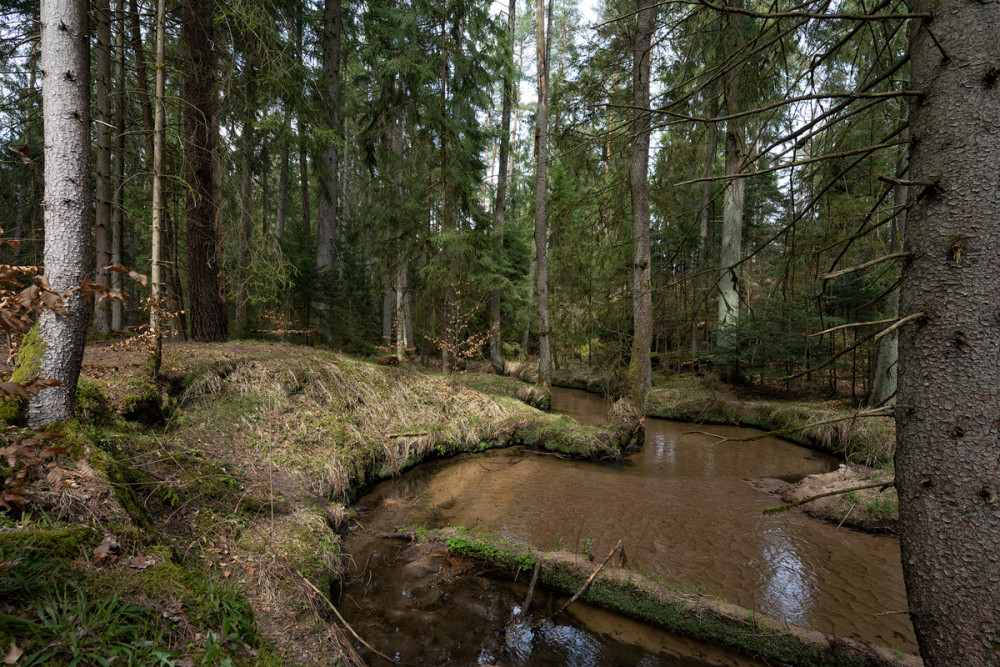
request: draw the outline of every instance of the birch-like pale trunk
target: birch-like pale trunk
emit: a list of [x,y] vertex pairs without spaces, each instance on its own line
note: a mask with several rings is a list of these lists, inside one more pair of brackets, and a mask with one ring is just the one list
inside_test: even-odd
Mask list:
[[157,0],[156,33],[154,102],[153,149],[152,163],[153,171],[152,216],[151,235],[152,239],[151,258],[151,273],[152,295],[150,311],[150,329],[154,339],[153,366],[153,376],[158,374],[162,356],[161,303],[163,292],[162,257],[162,238],[164,203],[164,182],[163,175],[165,160],[164,149],[165,127],[165,0]]
[[[730,178],[741,172],[745,149],[743,118],[730,118],[726,123],[725,162],[726,186],[723,197],[723,217],[720,244],[720,268],[716,343],[718,351],[729,358],[722,369],[723,378],[730,382],[739,380],[738,347],[738,328],[740,312],[739,290],[741,269],[737,266],[742,256],[742,239],[744,192],[743,178]],[[743,0],[729,0],[727,7],[735,11],[724,12],[723,53],[732,56],[742,51],[744,42],[744,15],[738,12],[743,9]],[[732,116],[740,111],[740,99],[744,85],[743,78],[744,63],[729,68],[724,75],[724,95],[727,115]]]
[[[97,22],[96,42],[95,115],[94,121],[96,137],[95,166],[95,218],[96,282],[107,287],[110,282],[110,272],[105,269],[111,262],[112,172],[112,142],[111,83],[111,13],[110,0],[95,0],[95,11]],[[95,299],[93,327],[97,333],[105,335],[111,331],[111,318],[110,299]]]
[[536,62],[538,87],[537,92],[537,134],[538,140],[536,157],[535,218],[534,232],[536,275],[536,293],[538,312],[539,362],[538,385],[547,390],[551,385],[550,322],[548,300],[547,229],[546,205],[547,201],[548,141],[548,89],[547,52],[545,34],[545,0],[536,0]]
[[[42,0],[40,9],[44,131],[44,268],[50,284],[55,291],[64,292],[78,285],[91,271],[91,212],[89,58],[88,20],[86,3],[69,0]],[[92,306],[79,291],[64,299],[63,304],[69,315],[61,316],[47,310],[41,314],[38,324],[43,346],[40,376],[62,381],[62,386],[45,389],[29,402],[28,421],[34,427],[71,418]]]

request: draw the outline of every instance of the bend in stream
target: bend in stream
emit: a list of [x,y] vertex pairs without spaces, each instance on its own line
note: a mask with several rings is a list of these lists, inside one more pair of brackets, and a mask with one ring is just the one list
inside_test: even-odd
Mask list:
[[[629,567],[794,623],[910,652],[917,650],[907,615],[886,613],[906,608],[898,546],[894,538],[869,535],[823,523],[795,511],[764,517],[759,510],[777,503],[776,497],[760,491],[760,479],[794,480],[838,467],[835,458],[774,438],[714,445],[713,437],[683,433],[699,427],[726,437],[752,435],[752,429],[701,427],[649,418],[644,449],[620,464],[596,464],[508,450],[427,463],[399,478],[381,483],[357,503],[368,532],[350,536],[345,545],[363,576],[343,592],[339,605],[358,632],[385,653],[423,664],[598,665],[613,664],[729,665],[758,664],[734,652],[670,634],[577,601],[559,621],[529,635],[509,624],[513,609],[522,602],[527,584],[511,584],[475,574],[478,565],[440,550],[389,543],[370,536],[403,524],[458,525],[499,534],[542,548],[558,546],[603,555],[623,534]],[[553,409],[592,423],[604,420],[608,404],[596,396],[578,390],[553,389]],[[538,596],[533,612],[556,601]]]

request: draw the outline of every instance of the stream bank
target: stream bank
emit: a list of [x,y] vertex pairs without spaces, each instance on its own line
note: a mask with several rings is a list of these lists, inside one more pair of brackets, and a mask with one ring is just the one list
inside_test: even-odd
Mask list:
[[[56,427],[71,450],[60,457],[70,483],[57,493],[44,479],[33,485],[32,505],[0,519],[0,592],[0,645],[16,644],[28,661],[48,654],[52,664],[117,656],[134,664],[284,664],[359,664],[352,645],[312,587],[327,591],[339,581],[343,566],[339,531],[356,519],[343,505],[367,485],[397,475],[421,461],[516,444],[555,454],[596,460],[619,458],[609,429],[583,425],[568,417],[541,413],[513,399],[481,393],[449,378],[411,366],[387,367],[322,350],[256,341],[218,344],[166,343],[161,378],[149,380],[145,354],[101,345],[88,346],[78,398],[80,419]],[[134,630],[118,637],[110,630],[124,618]],[[93,625],[78,629],[76,619],[95,618]]]
[[[559,456],[615,460],[619,455],[601,426],[584,425],[566,416],[542,414],[495,391],[476,391],[464,378],[446,377],[409,366],[386,367],[324,351],[281,344],[236,342],[224,344],[167,344],[162,378],[154,382],[145,377],[145,355],[102,347],[88,348],[80,397],[84,419],[59,426],[71,449],[63,463],[73,474],[70,486],[59,493],[39,486],[34,510],[0,520],[0,562],[0,587],[6,600],[0,643],[16,643],[29,658],[50,651],[54,664],[101,655],[148,663],[261,665],[359,663],[355,648],[312,587],[325,591],[341,584],[344,552],[337,532],[359,521],[343,504],[369,484],[395,476],[422,461],[517,443]],[[119,637],[108,631],[123,619],[137,630]],[[86,616],[95,622],[82,630],[77,621]]]

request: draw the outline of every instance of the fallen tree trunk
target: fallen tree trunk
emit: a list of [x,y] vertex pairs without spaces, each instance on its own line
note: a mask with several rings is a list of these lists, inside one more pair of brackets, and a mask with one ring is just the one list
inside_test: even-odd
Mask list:
[[594,605],[622,613],[665,629],[733,647],[768,661],[807,667],[898,665],[902,667],[919,667],[924,663],[916,656],[897,656],[887,649],[798,627],[757,612],[710,597],[690,594],[675,587],[658,583],[642,574],[611,564],[598,574],[593,570],[593,564],[581,556],[565,552],[544,552],[494,535],[472,533],[460,527],[437,530],[409,530],[402,533],[406,539],[446,544],[450,552],[486,563],[499,573],[511,576],[531,572],[538,565],[538,582],[552,590],[571,595],[583,589],[588,577],[595,576],[580,598]]

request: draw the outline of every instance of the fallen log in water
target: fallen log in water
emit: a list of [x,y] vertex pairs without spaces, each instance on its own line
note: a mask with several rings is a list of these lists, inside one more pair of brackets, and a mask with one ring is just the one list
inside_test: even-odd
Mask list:
[[595,572],[594,564],[579,555],[566,552],[545,552],[494,535],[473,533],[460,527],[437,530],[412,529],[382,536],[446,544],[450,552],[486,563],[499,573],[511,576],[532,572],[538,565],[538,583],[566,595],[580,593],[579,597],[591,604],[622,613],[665,629],[733,647],[768,661],[797,666],[885,666],[918,667],[923,664],[919,657],[899,654],[884,648],[799,627],[712,597],[696,595],[655,581],[645,575],[611,564]]

